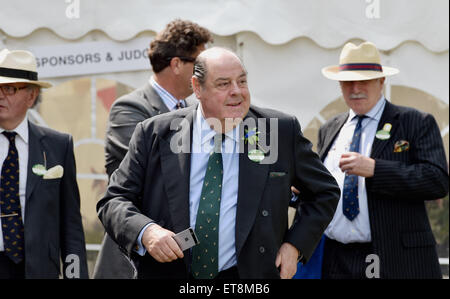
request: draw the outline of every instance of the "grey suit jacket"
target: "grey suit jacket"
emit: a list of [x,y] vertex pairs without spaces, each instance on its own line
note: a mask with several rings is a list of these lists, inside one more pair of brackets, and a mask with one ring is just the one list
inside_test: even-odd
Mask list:
[[[268,141],[271,133],[269,119],[278,118],[278,160],[273,164],[261,164],[253,162],[248,158],[248,147],[239,156],[239,178],[235,241],[238,271],[241,278],[279,278],[279,272],[275,265],[275,260],[278,250],[283,242],[289,242],[298,248],[303,255],[305,262],[309,259],[324,230],[332,218],[339,198],[340,191],[335,181],[312,150],[311,143],[301,135],[300,126],[296,118],[271,110],[257,108],[252,106],[246,118],[265,118],[267,131],[263,133]],[[196,106],[154,117],[138,124],[129,145],[129,150],[118,170],[111,177],[109,187],[104,197],[97,205],[98,215],[108,233],[137,264],[139,277],[144,278],[187,278],[189,273],[190,255],[186,252],[184,259],[168,263],[159,263],[147,253],[143,258],[133,254],[139,232],[147,224],[154,221],[165,228],[177,233],[190,226],[189,215],[189,197],[190,153],[174,153],[170,147],[172,137],[191,140],[193,122]],[[292,227],[288,229],[288,209],[291,197],[290,189],[292,185],[305,192],[304,201],[301,205],[301,214],[297,214]],[[171,122],[175,119],[183,119],[189,123],[190,129],[181,131],[171,130]],[[273,172],[284,175],[272,176]]]
[[[128,145],[137,123],[149,118],[160,114],[169,112],[167,107],[148,81],[143,87],[139,88],[132,92],[121,97],[115,101],[111,108],[109,116],[109,121],[106,133],[105,153],[106,165],[105,165],[108,176],[111,176],[112,172],[117,168],[124,157],[128,149]],[[192,105],[197,102],[195,100],[187,99],[186,102],[188,106]]]
[[[448,192],[448,174],[446,158],[441,136],[439,129],[432,115],[410,108],[397,106],[387,102],[381,117],[377,131],[382,129],[385,123],[390,123],[392,127],[389,140],[374,139],[371,156],[376,161],[374,177],[366,178],[367,197],[369,209],[369,216],[374,252],[380,259],[380,278],[441,278],[441,273],[435,246],[435,240],[431,230],[424,201],[445,197]],[[348,117],[348,113],[343,113],[330,120],[319,129],[318,152],[323,161],[327,155],[329,150],[343,125]],[[409,150],[400,152],[394,152],[395,143],[402,140],[408,141],[410,146]]]
[[[66,268],[70,266],[68,272],[71,276],[76,273],[78,267],[80,278],[88,278],[88,274],[86,258],[85,242],[80,211],[80,200],[78,187],[76,179],[76,169],[73,148],[72,136],[41,127],[29,122],[29,156],[26,191],[25,218],[25,272],[26,278],[58,278],[60,273],[60,259],[64,262],[63,274],[66,278]],[[44,164],[44,152],[46,159],[47,169],[60,164],[64,169],[63,177],[56,179],[44,179],[32,172],[32,167],[37,164]],[[68,263],[64,263],[69,255]]]
[[[128,145],[135,128],[138,123],[147,119],[163,113],[169,112],[167,107],[151,85],[147,82],[144,86],[136,90],[117,99],[112,106],[110,111],[105,144],[106,171],[109,177],[119,166],[125,155],[128,150]],[[124,279],[135,277],[134,269],[127,258],[119,251],[117,244],[112,241],[106,233],[95,265],[93,277],[103,279]],[[195,104],[196,100],[187,99],[185,103],[189,106]]]

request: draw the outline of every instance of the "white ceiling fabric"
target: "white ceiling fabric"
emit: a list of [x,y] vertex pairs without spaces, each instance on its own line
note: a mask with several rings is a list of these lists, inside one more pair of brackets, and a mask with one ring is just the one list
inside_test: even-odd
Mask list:
[[[7,35],[14,37],[24,37],[41,28],[48,28],[59,36],[66,39],[77,39],[94,30],[104,31],[111,39],[122,41],[131,39],[143,31],[159,31],[170,21],[175,18],[190,19],[207,28],[217,35],[226,36],[244,32],[252,32],[256,34],[268,44],[277,45],[287,43],[299,37],[308,37],[323,48],[338,48],[351,39],[376,40],[379,50],[389,50],[395,48],[407,41],[417,41],[430,51],[439,52],[449,50],[449,1],[445,0],[284,0],[277,1],[269,0],[84,0],[0,0],[0,29]],[[74,3],[79,3],[79,18],[69,18],[66,13]],[[370,8],[377,8],[379,18],[369,18],[367,12],[376,12]]]

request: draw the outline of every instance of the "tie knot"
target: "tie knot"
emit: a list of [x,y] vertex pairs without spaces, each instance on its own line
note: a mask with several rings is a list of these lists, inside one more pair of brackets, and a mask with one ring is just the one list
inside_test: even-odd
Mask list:
[[214,152],[218,153],[221,152],[222,143],[225,141],[226,135],[224,134],[216,134],[214,137]]
[[15,141],[15,137],[17,134],[16,132],[12,132],[4,131],[3,130],[2,135],[3,133],[10,142],[14,142]]
[[357,118],[358,122],[357,121],[357,126],[361,126],[361,124],[363,120],[364,119],[369,117],[365,115],[356,115],[355,118]]
[[176,109],[178,109],[184,108],[184,106],[181,100],[179,100],[178,102],[177,100]]

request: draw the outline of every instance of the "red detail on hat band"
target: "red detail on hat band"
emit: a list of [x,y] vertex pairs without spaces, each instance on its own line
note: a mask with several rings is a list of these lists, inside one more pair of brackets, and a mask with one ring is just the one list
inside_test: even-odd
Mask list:
[[350,64],[342,64],[339,66],[339,70],[342,71],[354,71],[358,70],[367,71],[374,71],[383,72],[382,66],[380,64],[362,63],[352,63]]

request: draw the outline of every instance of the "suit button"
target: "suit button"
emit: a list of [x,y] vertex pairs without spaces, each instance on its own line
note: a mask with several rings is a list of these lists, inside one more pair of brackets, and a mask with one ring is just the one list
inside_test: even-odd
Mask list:
[[263,210],[261,214],[262,214],[262,216],[266,217],[270,214],[269,213],[267,210]]
[[265,253],[265,248],[262,246],[260,246],[259,249],[260,253]]

